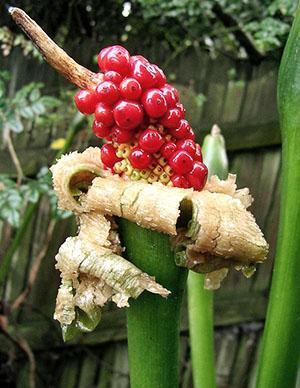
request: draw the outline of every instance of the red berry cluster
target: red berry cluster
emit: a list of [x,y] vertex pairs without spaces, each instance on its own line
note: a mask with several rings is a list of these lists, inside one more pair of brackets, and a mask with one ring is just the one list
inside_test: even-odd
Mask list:
[[97,85],[94,91],[82,90],[77,93],[75,99],[78,110],[85,114],[94,114],[95,118],[93,128],[95,135],[108,141],[101,149],[101,159],[105,166],[120,175],[126,175],[135,180],[144,179],[151,183],[157,181],[172,186],[187,188],[192,187],[196,190],[200,190],[204,187],[207,176],[207,168],[202,162],[201,148],[195,141],[195,135],[185,116],[185,110],[179,99],[178,91],[166,82],[166,77],[160,68],[142,56],[131,56],[125,48],[120,46],[113,46],[102,49],[97,57],[100,70],[104,73],[104,80]]

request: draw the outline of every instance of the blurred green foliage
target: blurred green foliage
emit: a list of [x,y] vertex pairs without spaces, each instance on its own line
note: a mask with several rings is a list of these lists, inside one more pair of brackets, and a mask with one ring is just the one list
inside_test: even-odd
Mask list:
[[41,90],[43,87],[43,83],[29,83],[21,88],[11,97],[8,90],[8,84],[10,77],[8,72],[0,72],[0,129],[4,130],[6,129],[18,133],[22,132],[27,124],[32,124],[38,120],[46,119],[47,115],[51,109],[59,107],[61,104],[60,100],[51,96],[46,95],[42,95]]
[[[42,93],[43,83],[30,83],[22,87],[14,93],[13,97],[9,96],[8,86],[10,77],[7,72],[0,72],[0,133],[3,137],[3,146],[5,149],[5,132],[20,133],[29,130],[33,125],[37,125],[38,127],[59,125],[61,121],[71,118],[64,104],[66,98],[69,102],[70,97],[67,93],[65,98],[59,99],[46,95]],[[51,216],[54,218],[66,218],[72,214],[69,212],[63,212],[57,208],[57,199],[52,188],[51,174],[48,167],[43,167],[37,175],[36,180],[29,177],[23,177],[21,185],[18,185],[14,179],[6,174],[0,174],[0,219],[5,220],[15,228],[19,227],[21,220],[23,211],[27,203],[36,203],[40,198],[42,194],[48,197],[51,209]]]

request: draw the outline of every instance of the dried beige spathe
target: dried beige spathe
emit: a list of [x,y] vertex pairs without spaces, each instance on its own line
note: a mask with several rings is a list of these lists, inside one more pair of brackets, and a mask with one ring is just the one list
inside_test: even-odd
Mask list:
[[150,184],[125,180],[104,170],[101,162],[99,149],[91,147],[82,153],[75,152],[64,156],[52,168],[54,186],[61,208],[73,211],[79,218],[79,233],[77,237],[68,238],[59,251],[57,258],[57,268],[61,271],[62,285],[58,293],[55,317],[63,323],[74,322],[77,308],[92,316],[93,312],[111,298],[119,307],[128,306],[129,297],[136,298],[144,289],[165,296],[170,292],[160,285],[150,276],[142,272],[131,263],[121,257],[122,249],[113,216],[123,217],[143,227],[169,234],[173,239],[178,264],[198,272],[206,273],[205,288],[217,289],[231,266],[241,270],[247,275],[253,272],[253,264],[264,261],[268,251],[268,246],[253,216],[247,209],[253,203],[248,188],[237,190],[235,175],[229,175],[227,180],[220,180],[213,175],[202,192],[165,186],[159,183]]

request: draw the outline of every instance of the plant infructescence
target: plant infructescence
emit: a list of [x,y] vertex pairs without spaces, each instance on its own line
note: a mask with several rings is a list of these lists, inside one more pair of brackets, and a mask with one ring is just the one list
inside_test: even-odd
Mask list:
[[[184,109],[174,88],[167,84],[163,71],[143,57],[130,55],[122,46],[113,46],[102,50],[98,57],[101,70],[105,73],[94,73],[79,65],[64,52],[21,10],[12,7],[9,12],[28,34],[51,65],[82,90],[76,96],[77,107],[85,114],[95,114],[94,132],[108,142],[101,150],[97,147],[63,156],[52,168],[54,188],[57,194],[60,208],[75,212],[79,223],[78,235],[67,239],[60,248],[56,258],[62,279],[57,298],[55,318],[60,321],[66,340],[80,331],[91,331],[101,318],[101,307],[110,299],[120,307],[129,306],[128,298],[137,299],[128,310],[128,334],[131,383],[133,387],[174,387],[178,385],[178,347],[180,308],[187,270],[205,273],[206,279],[212,282],[232,266],[244,270],[265,259],[268,247],[253,217],[247,210],[251,202],[248,189],[237,190],[234,175],[223,181],[214,176],[205,185],[207,170],[202,161],[200,146],[195,143],[194,134],[184,116]],[[126,247],[125,256],[122,244]],[[150,292],[139,295],[145,290]]]

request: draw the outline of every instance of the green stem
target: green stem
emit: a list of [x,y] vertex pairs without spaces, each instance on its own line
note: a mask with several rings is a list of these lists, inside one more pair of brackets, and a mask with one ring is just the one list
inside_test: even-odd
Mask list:
[[[22,217],[22,222],[20,226],[17,230],[15,235],[13,239],[9,245],[1,261],[0,272],[0,289],[2,289],[3,284],[10,268],[12,259],[18,248],[27,230],[29,224],[38,206],[39,199],[36,203],[30,203],[26,208],[24,213]],[[63,148],[57,152],[54,161],[58,158],[64,153],[68,151],[77,132],[85,126],[86,119],[85,117],[77,113],[74,118],[66,134],[66,140]]]
[[126,256],[139,268],[156,278],[159,283],[171,291],[171,295],[165,299],[160,296],[145,292],[136,300],[131,300],[127,313],[128,342],[131,388],[176,388],[179,384],[179,345],[180,323],[180,313],[187,272],[186,270],[175,265],[174,256],[169,240],[169,236],[142,228],[124,219],[119,219],[120,233],[123,244],[126,248]]
[[[204,281],[205,275],[189,271],[187,286],[188,294],[189,332],[190,336],[191,357],[193,373],[193,382],[195,388],[212,388],[216,387],[214,352],[214,334],[213,301],[213,292],[204,289]],[[205,163],[209,170],[209,176],[213,175],[217,175],[221,178],[225,178],[228,173],[228,163],[224,140],[218,127],[214,126],[211,133],[205,137],[202,150]]]
[[278,98],[282,139],[282,174],[280,218],[277,247],[269,302],[263,340],[263,344],[259,370],[257,387],[262,388],[268,387],[277,388],[295,386],[300,353],[300,283],[299,279],[300,269],[299,253],[300,249],[300,203],[299,199],[300,177],[300,159],[299,155],[300,143],[300,61],[299,53],[300,49],[300,5],[299,3],[296,15],[283,56],[279,72],[278,89]]
[[191,357],[193,373],[193,382],[195,388],[203,387],[208,388],[212,388],[216,386],[215,375],[214,346],[214,334],[213,311],[213,292],[204,289],[204,275],[195,273],[191,271],[189,272],[187,286],[188,284],[188,302],[189,326],[191,353]]

